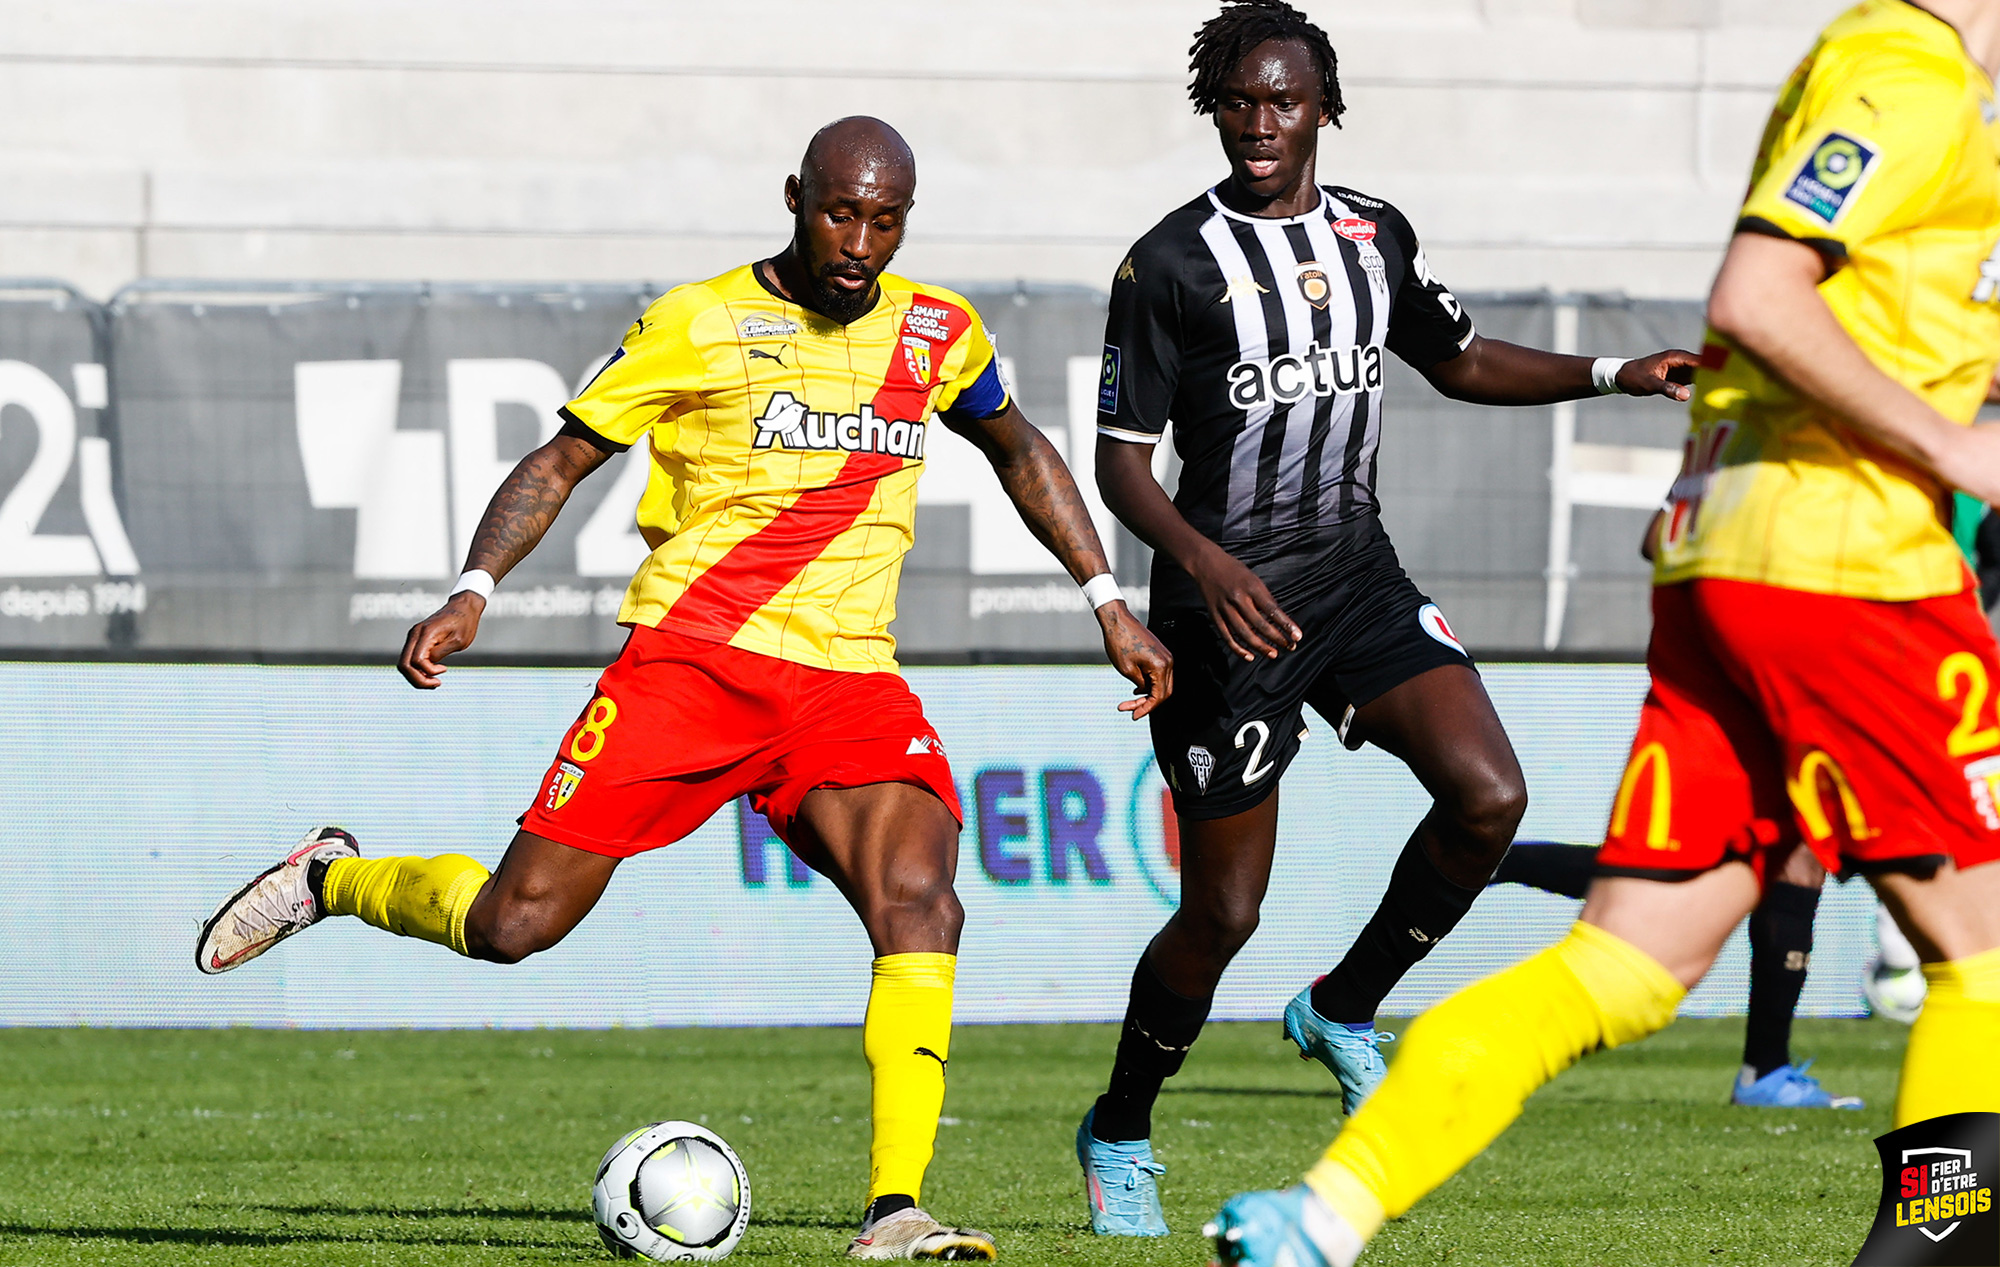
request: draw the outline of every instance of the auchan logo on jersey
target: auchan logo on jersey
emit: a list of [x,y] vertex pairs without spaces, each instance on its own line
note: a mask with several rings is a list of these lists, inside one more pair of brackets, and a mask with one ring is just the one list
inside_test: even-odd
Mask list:
[[1228,370],[1230,404],[1244,410],[1271,403],[1290,404],[1311,396],[1350,395],[1382,388],[1383,347],[1374,344],[1335,350],[1314,343],[1301,354],[1254,361],[1239,361]]
[[756,420],[757,430],[753,443],[755,449],[778,447],[790,450],[864,452],[880,453],[910,459],[922,460],[926,427],[922,422],[886,419],[876,413],[871,404],[863,404],[857,413],[842,414],[813,411],[787,391],[772,394],[762,415]]

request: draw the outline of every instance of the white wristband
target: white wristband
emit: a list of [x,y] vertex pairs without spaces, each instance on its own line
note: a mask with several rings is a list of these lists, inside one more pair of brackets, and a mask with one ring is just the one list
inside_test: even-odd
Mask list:
[[464,572],[459,578],[451,592],[451,596],[461,592],[474,592],[483,599],[490,599],[496,587],[496,581],[491,574],[482,569],[475,569]]
[[1617,394],[1621,392],[1616,380],[1619,373],[1629,360],[1613,357],[1602,357],[1594,360],[1591,367],[1591,381],[1598,394],[1603,395]]
[[1083,594],[1090,603],[1093,609],[1100,608],[1108,603],[1123,600],[1122,592],[1114,577],[1108,573],[1098,575],[1083,583],[1081,587]]

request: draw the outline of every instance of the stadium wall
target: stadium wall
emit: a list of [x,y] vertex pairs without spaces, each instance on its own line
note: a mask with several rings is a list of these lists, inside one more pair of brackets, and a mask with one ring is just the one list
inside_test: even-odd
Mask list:
[[[906,131],[920,159],[923,184],[903,265],[920,277],[1107,285],[1126,244],[1221,173],[1213,132],[1185,103],[1185,49],[1214,0],[1013,0],[1006,4],[881,3],[862,31],[832,22],[813,0],[718,5],[697,0],[316,0],[6,0],[0,13],[0,273],[67,276],[101,299],[135,277],[626,280],[709,275],[778,246],[789,233],[778,191],[813,129],[840,113],[878,113]],[[1325,143],[1322,174],[1394,201],[1410,214],[1443,277],[1462,290],[1543,288],[1689,298],[1702,294],[1731,223],[1774,90],[1842,0],[1299,0],[1334,36],[1351,112]]]
[[[195,280],[134,285],[103,306],[56,284],[0,283],[0,650],[103,656],[391,656],[411,623],[438,606],[480,512],[512,463],[558,426],[556,410],[592,373],[662,283],[495,285],[215,283]],[[1476,651],[1638,655],[1646,640],[1648,572],[1635,551],[1644,525],[1677,471],[1685,411],[1658,401],[1608,399],[1543,409],[1481,409],[1447,401],[1392,358],[1378,488],[1405,564]],[[976,450],[941,426],[929,428],[915,534],[893,629],[907,654],[923,660],[1099,656],[1100,633],[1058,562],[1033,540]],[[582,485],[542,547],[508,577],[486,619],[477,654],[605,660],[618,646],[617,599],[644,550],[631,522],[647,466],[637,450]],[[1146,601],[1149,556],[1096,499],[1093,426],[1105,298],[1082,287],[969,284],[1018,399],[1073,467],[1136,608]],[[1594,353],[1699,345],[1699,309],[1692,303],[1540,295],[1465,296],[1480,329],[1497,337]],[[1172,486],[1170,446],[1160,447],[1158,473]]]
[[[725,810],[687,840],[624,865],[592,917],[564,944],[513,968],[474,963],[340,919],[224,977],[198,976],[191,955],[200,919],[309,827],[346,824],[369,854],[465,852],[493,865],[593,680],[588,670],[459,669],[437,693],[413,693],[387,668],[0,663],[0,749],[15,755],[0,767],[0,1025],[480,1027],[857,1023],[865,1006],[870,948],[831,885],[798,866],[743,803]],[[1176,903],[1178,869],[1145,728],[1114,711],[1124,685],[1107,667],[912,668],[907,675],[948,746],[966,811],[957,888],[967,910],[957,1012],[963,1022],[1113,1020],[1122,1015],[1132,960]],[[1315,716],[1312,735],[1286,780],[1277,864],[1261,928],[1222,984],[1217,1016],[1272,1019],[1301,984],[1332,966],[1374,907],[1399,849],[1429,802],[1399,762],[1372,748],[1349,754]],[[1591,843],[1601,834],[1646,680],[1636,665],[1489,665],[1486,681],[1527,770],[1532,802],[1522,835]],[[1413,1014],[1458,987],[1556,941],[1579,904],[1507,885],[1487,892],[1462,926],[1389,997],[1388,1014]],[[1809,1015],[1859,1015],[1862,962],[1873,949],[1872,897],[1856,883],[1827,887],[1803,1009]],[[1683,1006],[1687,1015],[1737,1014],[1746,1000],[1747,962],[1740,932],[1710,978]]]

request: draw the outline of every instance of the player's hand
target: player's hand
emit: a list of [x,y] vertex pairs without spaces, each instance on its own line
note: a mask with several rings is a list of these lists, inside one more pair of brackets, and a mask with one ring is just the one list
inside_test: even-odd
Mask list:
[[1118,710],[1130,713],[1134,720],[1144,717],[1171,694],[1173,665],[1171,653],[1132,614],[1123,600],[1108,602],[1096,610],[1103,632],[1106,651],[1113,666],[1135,686],[1135,698],[1119,703]]
[[1283,651],[1296,648],[1303,632],[1282,610],[1257,574],[1217,546],[1200,559],[1189,572],[1200,589],[1216,628],[1233,653],[1249,661],[1260,655],[1274,659]]
[[411,685],[420,689],[434,689],[440,685],[442,676],[447,670],[441,661],[473,643],[487,600],[472,591],[462,591],[449,597],[444,606],[411,629],[398,662],[398,669]]
[[1976,423],[1968,427],[1959,427],[1946,423],[1939,430],[1949,441],[1935,463],[1937,475],[1952,486],[1990,504],[2000,504],[2000,423]]
[[1619,371],[1615,380],[1622,394],[1634,396],[1664,396],[1676,401],[1688,401],[1691,397],[1691,384],[1701,359],[1699,355],[1682,349],[1668,349],[1649,356],[1630,360]]

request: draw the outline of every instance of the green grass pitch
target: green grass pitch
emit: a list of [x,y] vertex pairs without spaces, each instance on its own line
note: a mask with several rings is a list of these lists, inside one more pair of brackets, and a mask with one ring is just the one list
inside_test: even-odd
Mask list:
[[[0,1264],[518,1264],[607,1261],[588,1217],[588,1182],[599,1153],[627,1127],[674,1116],[705,1120],[741,1152],[754,1182],[755,1217],[735,1257],[746,1264],[833,1260],[851,1232],[865,1179],[867,1084],[857,1029],[562,1032],[355,1032],[0,1030]],[[1868,1097],[1864,1113],[1731,1110],[1725,1103],[1742,1023],[1686,1021],[1636,1047],[1593,1057],[1538,1096],[1502,1141],[1376,1241],[1364,1264],[1848,1264],[1872,1217],[1880,1177],[1870,1137],[1885,1131],[1906,1029],[1887,1022],[1801,1022],[1794,1050],[1817,1056],[1831,1086]],[[925,1201],[937,1215],[990,1230],[1008,1263],[1206,1263],[1198,1226],[1231,1191],[1291,1183],[1332,1136],[1338,1108],[1328,1075],[1296,1059],[1271,1024],[1213,1025],[1161,1102],[1155,1129],[1173,1238],[1154,1242],[1105,1242],[1088,1234],[1072,1150],[1073,1125],[1100,1086],[1116,1032],[1112,1026],[964,1027],[955,1035],[947,1116]]]

